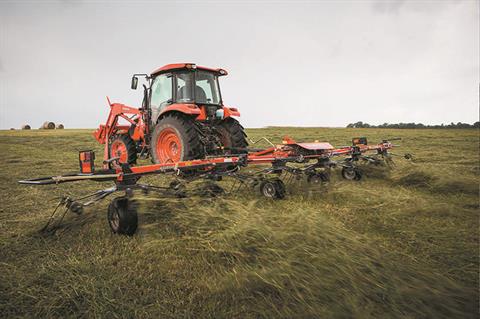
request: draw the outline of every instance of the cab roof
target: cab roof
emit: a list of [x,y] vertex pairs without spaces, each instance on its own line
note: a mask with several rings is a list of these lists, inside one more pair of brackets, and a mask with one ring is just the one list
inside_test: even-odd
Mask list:
[[163,73],[171,70],[182,69],[199,69],[218,73],[221,75],[225,75],[229,73],[225,70],[220,68],[212,68],[201,66],[197,66],[196,64],[192,63],[175,63],[173,64],[168,64],[154,70],[151,74],[151,76],[161,73]]

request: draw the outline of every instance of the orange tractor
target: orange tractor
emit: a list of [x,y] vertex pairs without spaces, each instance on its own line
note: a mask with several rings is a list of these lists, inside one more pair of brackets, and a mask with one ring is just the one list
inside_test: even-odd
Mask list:
[[112,158],[121,163],[135,164],[138,157],[146,158],[150,156],[154,163],[174,163],[187,160],[204,158],[209,155],[214,156],[247,153],[247,141],[244,129],[234,117],[241,116],[237,109],[223,105],[218,78],[227,74],[226,70],[198,66],[192,63],[181,63],[177,64],[169,64],[157,69],[150,74],[133,74],[131,88],[137,89],[139,76],[145,78],[143,103],[140,109],[117,103],[112,103],[107,99],[111,109],[106,123],[101,125],[94,133],[95,138],[105,146],[104,157],[105,162],[113,163]]

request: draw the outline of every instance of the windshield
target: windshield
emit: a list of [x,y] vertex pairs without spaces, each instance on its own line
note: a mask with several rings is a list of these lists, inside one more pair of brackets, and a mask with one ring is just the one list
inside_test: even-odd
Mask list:
[[[215,104],[220,105],[220,94],[218,86],[217,76],[215,73],[199,70],[195,72],[187,71],[177,73],[176,76],[177,96],[176,100],[181,103],[192,102],[199,104]],[[193,92],[195,92],[195,98],[193,98]],[[193,85],[194,81],[195,77],[195,85]]]

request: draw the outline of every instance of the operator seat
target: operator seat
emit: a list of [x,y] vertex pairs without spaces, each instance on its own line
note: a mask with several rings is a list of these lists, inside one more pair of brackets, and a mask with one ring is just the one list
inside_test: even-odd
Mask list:
[[196,85],[195,90],[195,100],[196,102],[200,102],[207,103],[207,97],[205,91],[200,86]]
[[[207,103],[207,97],[205,91],[200,86],[196,85],[195,90],[195,101],[201,103]],[[187,86],[184,85],[178,90],[177,95],[177,99],[180,100],[184,99],[188,99],[190,94],[189,93]]]
[[187,86],[185,85],[178,89],[177,94],[177,100],[179,100],[190,99],[190,95],[187,89]]

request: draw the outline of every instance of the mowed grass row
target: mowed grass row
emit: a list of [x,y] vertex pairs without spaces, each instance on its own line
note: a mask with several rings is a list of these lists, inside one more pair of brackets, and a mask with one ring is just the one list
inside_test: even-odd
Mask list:
[[[0,207],[0,313],[2,317],[70,317],[163,318],[176,317],[213,318],[350,318],[465,318],[478,316],[479,206],[479,130],[429,130],[278,128],[248,129],[248,136],[255,141],[264,136],[278,143],[285,134],[300,141],[326,140],[337,146],[347,145],[353,136],[366,136],[372,142],[391,137],[402,137],[397,154],[408,152],[414,154],[414,161],[396,160],[397,166],[392,170],[365,168],[366,176],[361,182],[346,182],[336,173],[329,185],[313,187],[302,181],[289,187],[287,200],[270,201],[246,190],[219,198],[164,199],[138,196],[140,226],[137,234],[131,238],[111,235],[106,220],[106,201],[86,210],[81,216],[68,215],[63,226],[53,235],[41,235],[38,231],[45,223],[59,196],[65,194],[80,195],[108,186],[108,183],[81,183],[39,187],[23,186],[15,182],[21,178],[53,175],[78,169],[77,150],[94,148],[101,163],[102,147],[95,142],[89,130],[38,131],[2,131],[0,141],[2,152],[0,171],[2,203]],[[167,184],[167,177],[148,177],[147,182]]]

